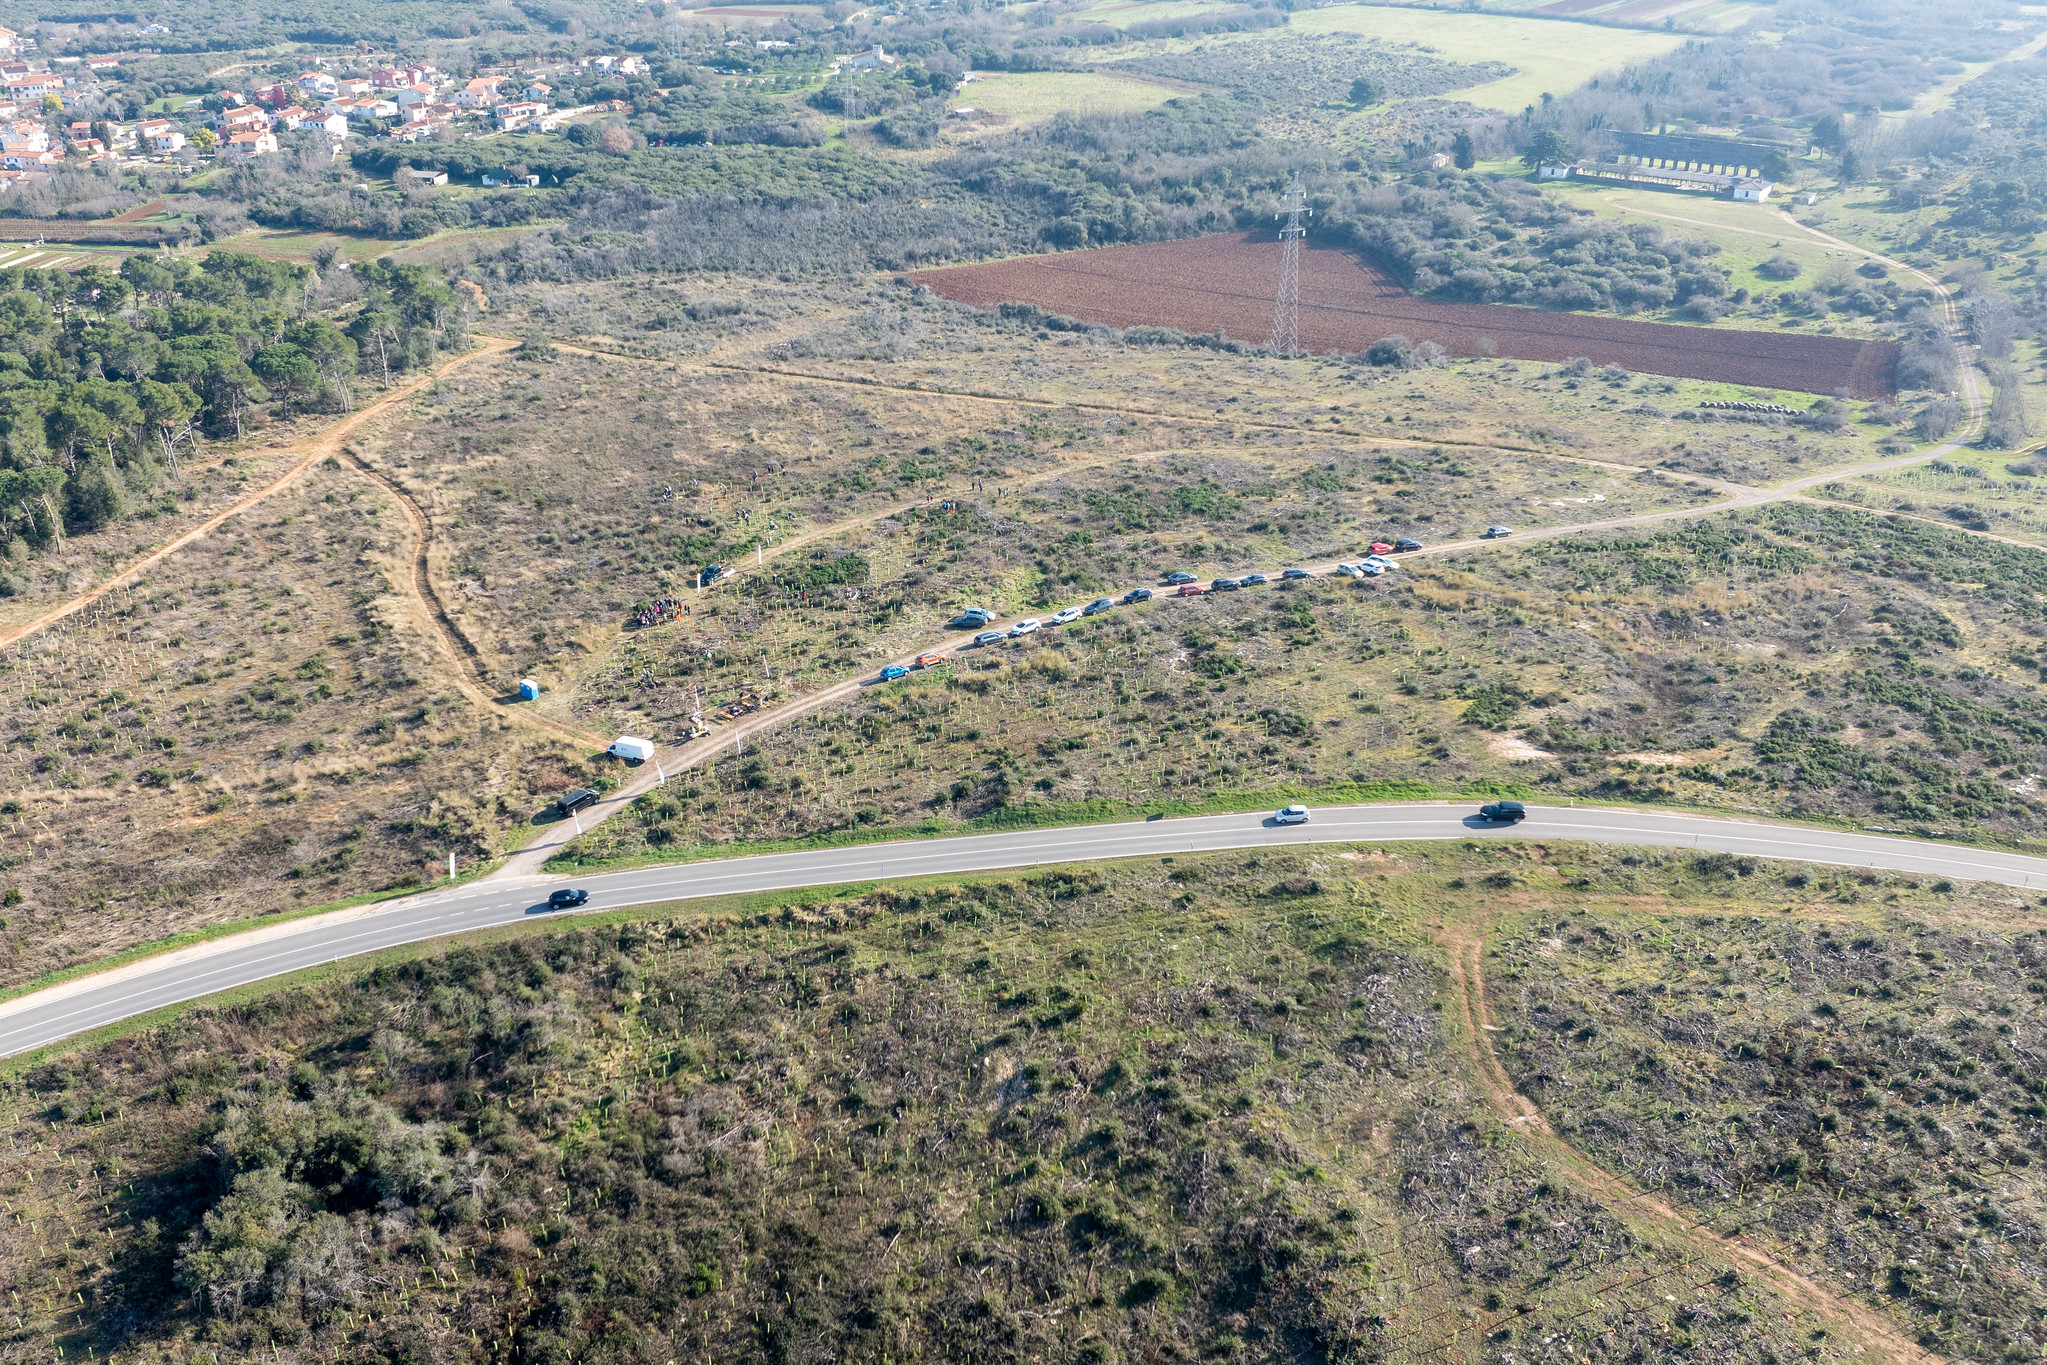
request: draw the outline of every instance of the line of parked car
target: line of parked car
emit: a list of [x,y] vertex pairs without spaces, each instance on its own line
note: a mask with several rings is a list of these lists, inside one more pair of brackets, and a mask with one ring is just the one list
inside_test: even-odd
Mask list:
[[[1044,619],[1028,618],[1017,622],[1007,629],[984,630],[974,636],[970,644],[983,647],[1033,634],[1049,626],[1062,626],[1083,618],[1098,615],[1115,607],[1149,600],[1154,596],[1149,588],[1137,588],[1123,595],[1120,599],[1100,598],[1084,606],[1069,606]],[[948,624],[955,628],[969,628],[988,625],[994,618],[994,613],[985,608],[973,607],[965,610]]]
[[[1031,635],[1050,626],[1060,626],[1122,606],[1152,600],[1154,591],[1140,586],[1118,598],[1101,597],[1084,606],[1068,606],[1044,619],[1025,618],[1004,629],[982,629],[971,638],[971,646],[986,647]],[[1376,577],[1398,568],[1394,555],[1419,551],[1426,547],[1420,540],[1405,538],[1390,542],[1373,542],[1363,560],[1337,563],[1335,573],[1352,578]],[[1217,577],[1204,586],[1192,572],[1177,570],[1161,575],[1162,586],[1172,590],[1172,596],[1188,597],[1267,586],[1275,579],[1259,572],[1237,578]],[[987,608],[969,607],[948,623],[956,630],[990,626],[996,614]],[[1286,568],[1277,575],[1279,582],[1308,579],[1314,576],[1302,568]],[[889,664],[880,674],[885,681],[906,676],[910,668]],[[1512,534],[1511,527],[1491,526],[1485,533],[1485,538],[1501,538]],[[944,661],[942,656],[922,656],[916,668]]]

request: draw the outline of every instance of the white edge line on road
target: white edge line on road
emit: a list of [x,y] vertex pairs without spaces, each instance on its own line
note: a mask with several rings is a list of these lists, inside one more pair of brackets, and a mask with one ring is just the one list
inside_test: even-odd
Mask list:
[[[1693,848],[1839,867],[1883,867],[1890,871],[1933,872],[2020,887],[2047,882],[2047,860],[1994,850],[1675,812],[1536,806],[1525,824],[1511,827],[1442,826],[1442,812],[1462,805],[1448,801],[1328,809],[1312,825],[1283,828],[1244,824],[1247,813],[987,834],[841,850],[827,863],[815,852],[793,851],[600,874],[589,911],[602,912],[655,903],[886,879],[891,863],[899,877],[984,872],[1039,865],[1288,845],[1454,841],[1482,837],[1684,848],[1687,834]],[[258,940],[240,934],[121,969],[161,977],[195,963],[195,956],[237,955],[207,970],[21,1024],[0,1034],[0,1056],[54,1043],[73,1033],[357,954],[535,920],[534,904],[509,905],[498,887],[473,886],[260,931]],[[122,982],[102,973],[9,1001],[0,1016],[28,1014],[90,990],[101,994]],[[239,956],[281,937],[302,940],[257,958]],[[404,911],[446,907],[440,914],[410,922],[394,918]],[[375,920],[358,931],[327,938],[334,929]],[[452,919],[467,923],[426,931],[424,927]],[[204,985],[223,975],[236,978],[219,986]],[[89,1021],[53,1034],[51,1028]],[[457,901],[486,902],[460,909]]]

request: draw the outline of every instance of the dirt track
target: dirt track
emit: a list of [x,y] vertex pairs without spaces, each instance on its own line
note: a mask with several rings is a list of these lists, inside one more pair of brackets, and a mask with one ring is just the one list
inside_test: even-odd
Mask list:
[[241,498],[194,527],[131,562],[94,587],[63,602],[23,624],[0,631],[0,646],[15,643],[85,608],[136,578],[140,573],[294,483],[305,471],[322,458],[340,456],[344,443],[366,423],[393,410],[423,388],[449,373],[478,359],[507,350],[517,343],[495,338],[482,338],[482,346],[391,392],[326,429],[300,448],[301,456],[278,478]]
[[447,611],[431,578],[432,520],[405,488],[353,453],[344,451],[341,457],[394,499],[413,529],[415,539],[410,559],[409,586],[422,626],[436,638],[451,663],[451,681],[466,697],[485,711],[494,712],[522,726],[564,739],[579,747],[602,749],[609,742],[592,732],[561,725],[499,699],[488,690],[492,681],[480,652],[462,632]]
[[1492,1106],[1508,1126],[1547,1160],[1551,1169],[1589,1198],[1599,1202],[1648,1239],[1667,1244],[1680,1243],[1701,1257],[1732,1264],[1767,1280],[1790,1305],[1815,1313],[1830,1323],[1833,1331],[1855,1343],[1867,1359],[1927,1365],[1945,1359],[1928,1353],[1877,1312],[1824,1286],[1743,1236],[1719,1233],[1679,1209],[1595,1164],[1559,1137],[1536,1105],[1513,1086],[1491,1043],[1493,1026],[1481,969],[1486,944],[1481,928],[1450,924],[1438,931],[1457,991],[1471,1069]]

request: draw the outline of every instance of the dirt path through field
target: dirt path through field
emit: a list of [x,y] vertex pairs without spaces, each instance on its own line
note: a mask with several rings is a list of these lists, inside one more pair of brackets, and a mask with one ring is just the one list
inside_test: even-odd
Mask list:
[[[1337,439],[1354,445],[1404,448],[1424,444],[1518,455],[1552,462],[1630,475],[1648,472],[1710,488],[1732,498],[1758,489],[1685,471],[1659,470],[1619,461],[1557,453],[1533,447],[1429,435],[1388,437],[1334,428],[1313,428],[1298,423],[1228,418],[1089,401],[1015,395],[914,384],[888,384],[869,379],[828,376],[793,369],[714,362],[691,364],[555,341],[551,344],[564,352],[715,373],[733,373],[797,379],[832,386],[903,395],[946,398],[1001,406],[1076,410],[1123,416],[1138,416],[1205,427],[1278,431]],[[1066,465],[1019,482],[1032,483],[1074,469],[1103,466],[1143,455],[1120,455]],[[888,516],[924,503],[903,503],[894,508],[832,525],[849,527]],[[1820,476],[1828,480],[1861,472],[1859,467]],[[816,538],[816,532],[807,532],[805,541]],[[1019,486],[1018,480],[1003,486]]]
[[[1969,415],[1967,421],[1956,436],[1936,450],[1927,452],[1924,458],[1956,449],[1971,442],[1981,429],[1984,413],[1977,370],[1964,342],[1961,316],[1952,292],[1940,280],[1906,263],[1799,222],[1787,211],[1780,210],[1779,215],[1787,225],[1825,243],[1918,278],[1932,289],[1940,301],[1943,316],[1955,348],[1961,384]],[[1810,486],[1810,481],[1803,481],[1795,486]]]
[[468,699],[486,712],[495,712],[520,725],[564,739],[580,747],[605,748],[609,741],[591,732],[555,723],[535,713],[504,703],[486,689],[491,680],[481,654],[448,614],[431,577],[430,557],[433,532],[431,518],[406,489],[353,453],[343,450],[340,458],[392,496],[415,533],[408,582],[413,613],[423,631],[434,638],[449,658],[451,681]]
[[1456,986],[1472,1071],[1489,1101],[1507,1125],[1547,1160],[1553,1171],[1647,1237],[1662,1243],[1679,1243],[1699,1255],[1729,1264],[1767,1281],[1789,1306],[1816,1314],[1868,1360],[1930,1365],[1944,1359],[1927,1352],[1879,1313],[1824,1286],[1743,1236],[1716,1232],[1687,1213],[1600,1166],[1560,1138],[1537,1106],[1514,1087],[1491,1042],[1495,1028],[1486,998],[1482,966],[1485,949],[1485,929],[1471,924],[1447,923],[1436,931]]
[[[712,758],[724,748],[841,699],[855,696],[874,676],[865,672],[812,694],[756,714],[712,736],[658,754],[656,774],[646,772],[568,825],[552,824],[542,828],[509,857],[493,877],[537,876],[546,862],[582,832],[588,830],[661,782],[663,773],[678,773]],[[1760,488],[1689,474],[1667,475],[1718,491],[1723,500],[1696,506],[1545,528],[1498,540],[1469,540],[1432,545],[1414,557],[1431,557],[1599,531],[1647,526],[1789,501],[1806,502],[1816,506],[1848,506],[1806,496],[1800,490],[1808,484],[1829,482],[1926,460],[1956,445],[1956,441],[1920,454],[1840,469],[1775,488]],[[1052,408],[1081,406],[1048,399],[1015,398],[925,387],[889,386],[812,375],[799,371],[759,370],[737,365],[718,365],[699,368],[746,373],[770,373],[822,383],[996,403]],[[774,555],[921,504],[905,504],[809,531],[769,552]],[[1504,447],[1479,446],[1636,474],[1641,467]],[[573,353],[663,364],[659,359],[555,343],[559,348]],[[959,639],[933,641],[901,657],[904,663],[921,651],[958,649]],[[1150,414],[1207,425],[1244,426],[1219,419]],[[1035,480],[1056,477],[1081,466],[1067,464],[1031,477]],[[1952,526],[1955,531],[2018,545],[2004,538]],[[1334,564],[1308,566],[1312,572],[1333,572]],[[1111,463],[1131,457],[1119,455],[1092,463]],[[1131,411],[1095,405],[1100,410]]]
[[319,459],[339,455],[345,441],[368,422],[386,414],[451,371],[516,344],[493,338],[483,338],[484,344],[391,393],[317,434],[303,449],[303,455],[280,476],[197,525],[123,567],[107,579],[25,623],[0,632],[0,646],[11,645],[91,605],[106,595],[132,581],[137,575],[292,484]]
[[[612,358],[710,374],[729,373],[795,379],[825,385],[881,393],[944,398],[1002,406],[1052,410],[1068,409],[1234,430],[1280,431],[1372,447],[1405,447],[1435,445],[1478,451],[1511,453],[1555,462],[1626,473],[1641,473],[1644,467],[1586,456],[1565,455],[1533,447],[1426,433],[1390,437],[1338,427],[1316,428],[1297,423],[1180,412],[1087,400],[1039,397],[919,384],[892,384],[869,378],[832,376],[781,367],[730,362],[677,362],[665,358],[589,347],[556,341],[554,347],[569,353]],[[1714,481],[1703,477],[1664,471],[1676,477],[1711,485]]]
[[[1967,446],[1980,431],[1984,413],[1978,374],[1962,340],[1961,318],[1951,292],[1941,281],[1911,265],[1798,221],[1786,210],[1777,213],[1787,227],[1832,246],[1915,277],[1930,287],[1938,298],[1956,353],[1968,418],[1956,434],[1938,446],[1919,453],[1848,470],[1804,476],[1778,486],[1795,492],[1845,477],[1855,477],[1925,461]],[[1641,208],[1633,203],[1621,204],[1615,196],[1601,196],[1607,203],[1627,212],[1708,229],[1779,240],[1783,233],[1716,223],[1691,217]]]

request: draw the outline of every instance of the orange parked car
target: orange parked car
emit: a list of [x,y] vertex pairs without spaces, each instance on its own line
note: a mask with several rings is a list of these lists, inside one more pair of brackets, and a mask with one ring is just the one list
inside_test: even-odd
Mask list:
[[919,668],[928,668],[946,662],[946,655],[936,652],[931,652],[918,655],[914,664]]

